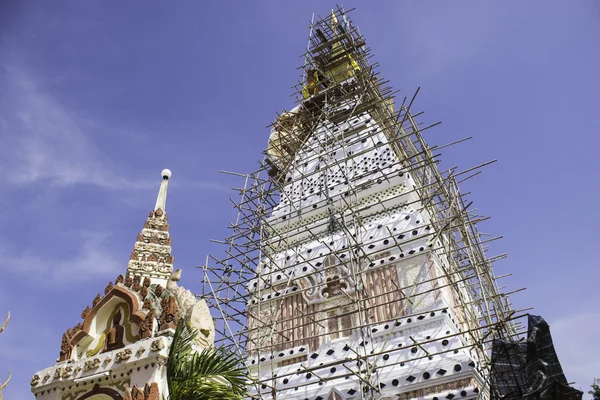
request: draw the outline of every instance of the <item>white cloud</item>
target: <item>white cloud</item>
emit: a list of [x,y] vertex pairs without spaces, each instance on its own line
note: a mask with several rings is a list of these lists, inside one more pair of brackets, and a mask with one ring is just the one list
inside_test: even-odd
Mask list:
[[41,90],[39,84],[25,70],[5,66],[5,82],[8,87],[2,99],[3,112],[0,116],[0,128],[4,131],[4,135],[14,145],[6,148],[2,168],[5,174],[12,183],[31,183],[42,180],[59,185],[83,183],[109,188],[124,183],[116,181],[114,175],[108,166],[109,161],[96,147],[86,134],[86,130],[94,126],[91,122],[80,118],[50,95]]
[[[100,150],[92,139],[94,134],[110,128],[102,126],[101,122],[83,118],[73,109],[62,103],[56,98],[43,89],[43,85],[24,69],[5,65],[4,89],[0,95],[0,132],[5,144],[0,151],[0,170],[11,184],[28,184],[45,183],[58,186],[81,184],[88,184],[111,190],[120,190],[145,189],[158,187],[158,180],[154,176],[143,179],[131,179],[127,170],[120,169],[111,157]],[[183,180],[183,184],[192,189],[205,189],[229,192],[230,188],[218,182],[195,180]],[[117,127],[113,128],[123,133],[123,129]]]
[[110,235],[87,232],[80,232],[77,236],[82,239],[82,243],[74,243],[73,248],[78,250],[70,257],[64,256],[59,259],[53,259],[45,256],[39,251],[30,250],[16,254],[5,247],[0,249],[2,260],[0,264],[0,270],[4,273],[16,273],[21,274],[43,286],[62,286],[85,281],[91,281],[98,277],[115,276],[120,272],[124,273],[126,269],[126,260],[119,260],[115,257],[108,241]]

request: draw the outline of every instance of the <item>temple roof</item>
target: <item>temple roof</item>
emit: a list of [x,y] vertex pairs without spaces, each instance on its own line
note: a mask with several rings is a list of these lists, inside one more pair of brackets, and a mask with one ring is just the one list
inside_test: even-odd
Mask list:
[[[120,275],[106,286],[103,294],[97,294],[81,314],[82,320],[63,334],[57,364],[40,371],[31,378],[31,387],[36,396],[55,392],[59,388],[63,398],[83,398],[100,393],[113,393],[116,398],[131,398],[132,392],[140,393],[140,388],[145,387],[156,392],[167,393],[163,374],[149,374],[144,370],[160,368],[168,356],[168,349],[180,318],[199,333],[194,339],[195,347],[200,350],[213,344],[215,331],[212,317],[205,301],[197,299],[193,293],[178,284],[182,270],[173,273],[173,259],[171,252],[168,218],[165,211],[167,190],[171,172],[166,169],[161,172],[162,179],[154,209],[150,213],[137,237],[128,265],[126,275]],[[99,383],[95,378],[113,376],[113,381]]]

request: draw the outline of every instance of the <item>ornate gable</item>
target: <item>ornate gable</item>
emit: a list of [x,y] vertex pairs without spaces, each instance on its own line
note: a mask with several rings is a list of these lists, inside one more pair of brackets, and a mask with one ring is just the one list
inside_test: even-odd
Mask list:
[[173,272],[173,262],[167,215],[165,211],[168,181],[171,175],[170,171],[164,170],[155,208],[146,220],[143,229],[138,235],[132,251],[125,276],[121,275],[106,285],[102,294],[97,294],[81,314],[82,321],[62,334],[58,363],[35,374],[31,381],[32,391],[39,400],[59,399],[78,400],[86,398],[140,399],[151,400],[167,397],[166,372],[161,366],[166,362],[174,331],[180,318],[184,318],[188,323],[199,331],[196,341],[199,349],[210,346],[214,343],[214,324],[205,300],[197,300],[194,294],[177,284],[182,271]]

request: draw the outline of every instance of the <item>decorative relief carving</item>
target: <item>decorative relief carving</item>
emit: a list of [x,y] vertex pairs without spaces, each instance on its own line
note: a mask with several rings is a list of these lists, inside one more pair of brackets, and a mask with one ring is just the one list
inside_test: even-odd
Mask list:
[[100,294],[96,294],[98,295],[93,299],[92,306],[92,308],[96,306],[102,299],[102,296]]
[[147,384],[145,385],[144,394],[146,399],[144,400],[159,400],[159,393],[158,384],[154,382],[151,385]]
[[160,298],[162,296],[163,292],[163,287],[161,285],[157,285],[154,290],[154,293],[157,298]]
[[[411,264],[403,266],[399,271],[399,287],[412,287],[406,294],[407,300],[404,304],[406,314],[414,314],[435,308],[435,300],[437,291],[433,290],[434,286],[430,272],[432,268],[432,262],[431,257],[419,256],[411,260]],[[417,297],[416,293],[420,293]]]
[[63,334],[61,344],[61,348],[58,361],[60,361],[59,362],[68,360],[71,356],[72,350],[73,349],[71,344],[70,341],[72,337],[72,333],[71,329],[67,329],[67,331]]
[[155,309],[151,308],[144,320],[140,323],[139,328],[139,335],[140,339],[146,339],[152,337],[153,327],[154,327],[155,313]]
[[115,362],[118,363],[128,360],[132,356],[132,352],[131,349],[125,349],[122,351],[117,353],[115,357]]
[[150,350],[154,352],[156,352],[162,350],[165,346],[162,340],[160,339],[156,339],[151,343]]
[[156,364],[160,367],[165,366],[167,362],[167,357],[159,356],[156,361]]
[[155,382],[151,384],[146,384],[143,390],[136,385],[133,386],[133,388],[126,388],[124,392],[123,400],[160,400],[159,393],[158,384]]
[[168,231],[168,227],[169,225],[167,222],[167,217],[165,213],[165,218],[159,219],[150,217],[147,221],[148,227],[147,225],[147,229],[163,231]]
[[136,351],[136,354],[138,357],[142,355],[146,350],[146,348],[142,346]]
[[[170,254],[170,246],[164,244],[165,241],[163,240],[163,244],[160,244],[161,239],[156,239],[154,243],[137,242],[133,251],[130,260],[138,260],[141,255],[146,255],[155,254],[159,256],[165,256]],[[151,261],[157,261],[155,260],[148,260]]]
[[124,285],[129,288],[132,286],[133,282],[133,280],[130,274],[127,274]]
[[119,275],[116,280],[115,282],[115,286],[117,284],[122,284],[124,283],[124,279],[123,275]]
[[207,304],[203,298],[202,300],[196,301],[194,305],[190,308],[186,314],[186,318],[187,324],[198,331],[198,335],[194,338],[197,345],[204,347],[208,347],[214,343],[214,338],[215,334],[214,329],[214,323]]
[[81,316],[82,319],[85,319],[89,313],[90,313],[91,309],[89,306],[85,306],[87,307],[82,311]]
[[96,359],[86,361],[84,364],[84,368],[83,366],[84,371],[88,371],[90,370],[99,368],[101,363],[99,358],[94,358]]
[[149,298],[145,298],[142,309],[150,310],[152,307],[152,300]]
[[61,375],[62,378],[67,378],[71,376],[73,372],[73,368],[70,366],[68,366],[64,368]]
[[[342,264],[336,255],[330,255],[325,258],[321,267],[312,273],[307,274],[298,277],[295,282],[300,288],[304,297],[308,304],[319,303],[333,297],[344,293],[349,294],[355,291],[355,283],[349,272],[347,264]],[[296,274],[301,275],[301,273]]]
[[30,385],[33,386],[37,385],[38,384],[40,380],[40,376],[36,374],[34,374],[30,382]]
[[162,309],[161,315],[159,319],[159,324],[161,324],[163,319],[164,319],[163,314],[165,314],[168,307],[169,301],[169,297],[164,297],[162,298],[161,299],[161,311]]
[[172,257],[164,257],[157,263],[147,263],[144,261],[130,261],[128,265],[128,269],[132,271],[144,271],[148,272],[165,274],[170,274],[172,270]]
[[132,389],[127,388],[124,394],[123,400],[144,400],[144,395],[142,390],[140,389],[135,385]]
[[181,270],[177,270],[171,277],[167,285],[167,290],[177,299],[177,303],[179,307],[180,315],[184,316],[189,313],[191,309],[197,302],[196,296],[190,291],[181,286],[176,283],[180,278]]
[[[171,274],[168,281],[166,290],[175,300],[171,307],[177,307],[177,314],[179,318],[184,318],[188,324],[199,332],[195,340],[198,345],[204,347],[210,346],[214,341],[214,322],[211,315],[205,300],[198,300],[192,292],[177,284],[181,277],[182,271],[179,269]],[[169,299],[165,297],[161,299],[161,308],[164,312],[160,315],[159,322],[164,327],[164,319],[168,319],[169,313],[173,313],[173,310],[169,311]],[[163,288],[158,285],[155,288],[155,295],[163,295]],[[159,326],[159,330],[165,329]]]
[[72,335],[76,335],[75,334],[83,329],[83,324],[80,322],[72,328]]
[[159,321],[159,330],[170,329],[175,329],[178,323],[179,317],[179,311],[176,300],[174,296],[171,296],[162,298],[161,304],[162,312]]
[[108,282],[110,283],[105,287],[104,292],[105,296],[106,295],[113,289],[114,285],[112,282]]
[[318,279],[318,274],[311,274],[304,276],[300,277],[296,280],[296,284],[300,287],[303,296],[309,303],[318,300],[317,295],[319,286]]
[[274,322],[278,309],[275,304],[275,302],[268,302],[261,307],[260,312],[256,308],[250,313],[254,315],[258,314],[257,321],[263,322],[254,328],[250,340],[256,344],[252,346],[258,348],[268,346],[270,342],[271,328]]
[[133,283],[131,287],[132,290],[136,292],[137,292],[140,290],[141,286],[141,277],[138,275],[137,275],[133,277]]
[[57,367],[59,368],[56,368],[54,372],[54,376],[52,376],[56,379],[60,378],[63,370],[61,367]]
[[327,278],[326,281],[325,288],[321,292],[324,298],[330,298],[342,294],[348,288],[346,282],[340,280],[339,276],[335,275]]

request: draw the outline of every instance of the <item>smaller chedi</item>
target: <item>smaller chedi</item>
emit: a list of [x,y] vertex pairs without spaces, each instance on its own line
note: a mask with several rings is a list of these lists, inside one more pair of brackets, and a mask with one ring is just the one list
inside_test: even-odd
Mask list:
[[167,168],[161,172],[162,179],[155,207],[146,220],[142,231],[138,234],[125,275],[119,275],[114,282],[109,282],[104,291],[93,298],[92,303],[84,308],[81,314],[82,321],[67,330],[62,337],[57,363],[34,374],[31,380],[31,390],[38,400],[82,400],[86,399],[103,400],[132,400],[136,399],[153,400],[168,398],[167,376],[165,366],[175,330],[180,319],[184,318],[190,327],[198,331],[196,343],[198,349],[209,347],[214,343],[214,324],[206,302],[178,284],[181,277],[181,270],[174,271],[168,220],[165,210],[167,190],[171,173]]

